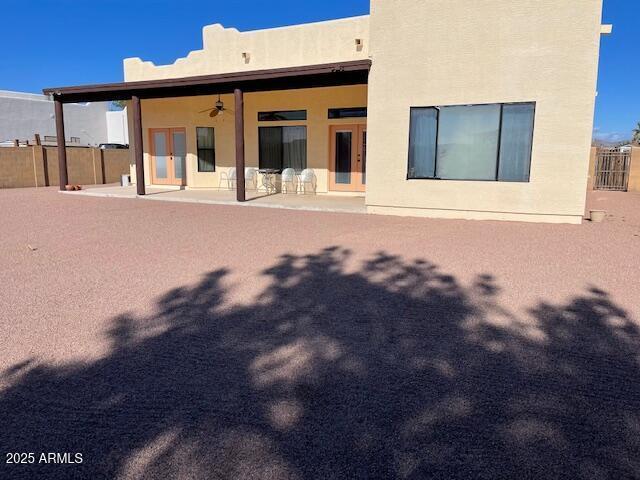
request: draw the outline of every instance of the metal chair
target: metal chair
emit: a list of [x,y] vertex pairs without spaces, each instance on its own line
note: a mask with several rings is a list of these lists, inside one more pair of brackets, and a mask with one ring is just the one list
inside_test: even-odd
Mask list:
[[302,189],[302,193],[307,194],[307,185],[310,185],[314,194],[316,193],[317,183],[317,179],[313,169],[304,169],[300,175],[300,181]]
[[258,169],[251,167],[245,167],[245,189],[257,190]]
[[231,190],[235,188],[233,184],[237,179],[237,172],[236,167],[230,167],[225,173],[224,171],[220,173],[219,189],[224,179],[227,183],[227,190]]
[[284,194],[292,192],[297,194],[298,186],[298,181],[296,173],[293,168],[285,168],[282,172],[281,177],[282,187],[282,193]]

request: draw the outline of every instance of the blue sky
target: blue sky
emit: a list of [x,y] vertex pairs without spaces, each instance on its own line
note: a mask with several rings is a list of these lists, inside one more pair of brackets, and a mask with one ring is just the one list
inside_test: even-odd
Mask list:
[[613,35],[602,37],[597,98],[594,131],[595,137],[614,142],[631,138],[630,132],[640,120],[640,64],[638,54],[640,43],[640,0],[604,0],[603,23],[613,23]]
[[[169,63],[193,50],[201,47],[201,27],[215,22],[245,30],[329,19],[368,13],[369,0],[183,0],[179,2],[167,0],[3,0],[3,19],[0,31],[0,89],[33,92],[40,92],[43,87],[122,81],[122,58],[137,56],[159,64]],[[613,36],[603,37],[595,124],[596,136],[611,141],[627,138],[636,122],[640,120],[640,64],[637,53],[640,42],[640,0],[605,0],[603,23],[614,23]],[[145,23],[137,22],[141,18],[147,19]]]

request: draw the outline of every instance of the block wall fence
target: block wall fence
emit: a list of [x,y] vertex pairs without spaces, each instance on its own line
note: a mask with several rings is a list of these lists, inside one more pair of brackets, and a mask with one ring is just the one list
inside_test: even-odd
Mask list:
[[[55,186],[59,185],[58,156],[56,147],[36,146],[23,147],[6,147],[0,148],[0,188],[9,188]],[[120,181],[120,175],[129,173],[129,149],[107,150],[95,148],[81,148],[67,147],[67,164],[70,183],[83,185],[115,183]]]

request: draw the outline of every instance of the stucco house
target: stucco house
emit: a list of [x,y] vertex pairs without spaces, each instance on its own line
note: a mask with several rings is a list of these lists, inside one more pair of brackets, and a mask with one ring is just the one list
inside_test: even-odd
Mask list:
[[146,186],[159,184],[188,189],[228,188],[227,178],[235,175],[238,201],[245,200],[245,168],[312,170],[316,195],[362,195],[369,213],[438,217],[580,223],[584,212],[601,34],[611,30],[601,24],[602,0],[583,0],[579,3],[553,0],[371,0],[371,15],[286,27],[244,32],[217,24],[203,28],[203,48],[167,66],[132,58],[124,60],[124,83],[44,89],[55,100],[60,121],[64,102],[128,99],[132,150],[132,178],[142,196]]

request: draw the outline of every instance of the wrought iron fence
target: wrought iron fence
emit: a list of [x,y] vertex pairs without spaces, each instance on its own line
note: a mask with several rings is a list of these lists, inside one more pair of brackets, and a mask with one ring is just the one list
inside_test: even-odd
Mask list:
[[594,189],[599,190],[604,190],[627,191],[628,187],[631,151],[621,151],[617,149],[605,149],[601,148],[597,150],[595,170],[595,176]]

